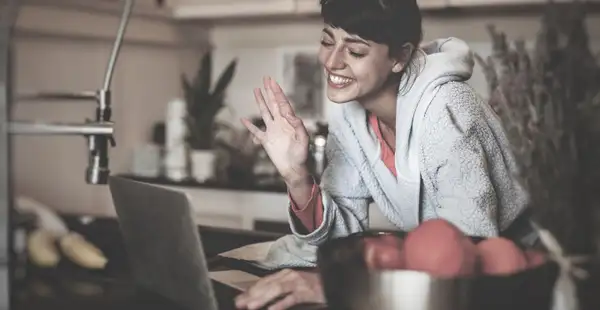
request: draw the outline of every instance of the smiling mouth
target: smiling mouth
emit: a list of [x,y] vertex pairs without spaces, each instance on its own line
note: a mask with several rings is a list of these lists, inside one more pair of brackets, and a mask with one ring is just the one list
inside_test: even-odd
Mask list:
[[344,77],[330,73],[329,72],[327,77],[328,81],[328,84],[333,87],[338,88],[342,88],[352,83],[355,80],[350,78]]

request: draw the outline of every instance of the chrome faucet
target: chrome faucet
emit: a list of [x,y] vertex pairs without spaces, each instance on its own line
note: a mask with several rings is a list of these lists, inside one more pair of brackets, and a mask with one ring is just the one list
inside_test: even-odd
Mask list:
[[16,101],[34,102],[71,100],[76,101],[95,101],[97,105],[94,122],[88,119],[82,124],[68,123],[9,122],[9,133],[21,135],[80,135],[87,138],[89,154],[85,180],[89,184],[106,184],[110,173],[109,164],[109,147],[117,146],[113,137],[114,129],[114,124],[111,120],[111,84],[115,67],[121,48],[123,40],[131,14],[135,0],[125,0],[117,35],[111,52],[102,87],[98,91],[76,93],[54,92],[42,92],[15,96]]

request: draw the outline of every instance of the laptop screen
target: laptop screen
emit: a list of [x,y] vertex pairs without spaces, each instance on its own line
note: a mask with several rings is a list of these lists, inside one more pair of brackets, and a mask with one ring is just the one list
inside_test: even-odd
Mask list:
[[135,280],[143,288],[155,292],[172,300],[183,307],[189,309],[218,310],[217,304],[210,278],[209,278],[207,265],[198,230],[191,215],[189,200],[185,193],[149,184],[118,177],[109,177],[109,186]]

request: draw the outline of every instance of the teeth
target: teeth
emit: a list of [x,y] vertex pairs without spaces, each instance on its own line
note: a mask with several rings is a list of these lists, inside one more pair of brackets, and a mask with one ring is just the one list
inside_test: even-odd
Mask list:
[[334,75],[330,74],[329,77],[328,77],[331,82],[338,85],[342,85],[350,83],[353,80],[351,79]]

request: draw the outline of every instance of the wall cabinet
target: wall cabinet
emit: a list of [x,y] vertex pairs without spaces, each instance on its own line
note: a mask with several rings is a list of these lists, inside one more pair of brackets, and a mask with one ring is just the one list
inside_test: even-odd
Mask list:
[[[178,19],[214,19],[219,18],[242,17],[277,15],[316,15],[320,13],[320,0],[167,0],[166,5],[172,8],[174,17]],[[446,6],[448,0],[417,0],[422,9],[431,9],[442,8]]]
[[243,17],[278,15],[293,14],[295,7],[295,0],[172,0],[166,4],[172,8],[173,14],[176,19],[213,19],[220,18]]
[[[458,7],[481,6],[501,6],[524,5],[542,5],[548,3],[548,0],[447,0],[449,5],[449,6]],[[563,3],[574,2],[574,0],[554,0],[555,3]],[[585,0],[581,2],[586,2]]]
[[[308,15],[312,16],[320,14],[320,0],[165,0],[166,5],[172,9],[173,15],[177,19],[208,19],[231,18],[250,17],[273,16],[297,16]],[[416,0],[422,10],[434,10],[452,7],[476,7],[491,6],[496,7],[522,5],[541,5],[547,3],[548,0]],[[572,2],[576,0],[553,0],[556,2]],[[594,0],[582,0],[585,2]]]
[[[87,11],[98,12],[104,15],[112,12],[120,17],[123,8],[123,4],[122,0],[106,1],[89,1],[67,0],[55,0],[51,1],[39,0],[30,0],[26,1],[20,1],[24,3],[20,7],[32,7],[56,9],[56,8],[73,11]],[[142,15],[152,17],[169,17],[168,11],[163,9],[173,5],[179,0],[144,0],[142,1],[135,1],[133,9],[133,15]]]

